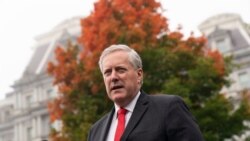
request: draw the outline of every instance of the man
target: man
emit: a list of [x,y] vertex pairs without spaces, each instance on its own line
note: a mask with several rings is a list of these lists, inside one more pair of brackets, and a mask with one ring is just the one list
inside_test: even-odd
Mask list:
[[88,141],[203,141],[203,139],[199,128],[184,102],[178,96],[164,95],[148,95],[140,89],[143,81],[143,77],[142,62],[140,56],[132,49],[125,45],[112,45],[104,50],[100,57],[99,64],[100,69],[103,76],[108,97],[114,102],[114,108],[106,115],[94,124],[89,133]]

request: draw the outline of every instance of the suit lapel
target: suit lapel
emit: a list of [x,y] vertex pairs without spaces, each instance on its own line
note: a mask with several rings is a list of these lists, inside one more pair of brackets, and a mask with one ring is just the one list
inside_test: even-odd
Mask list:
[[113,115],[115,111],[115,110],[113,107],[111,111],[108,115],[107,118],[104,122],[104,125],[100,135],[100,139],[103,141],[106,141],[107,135],[109,131],[110,126],[112,121]]
[[137,124],[141,119],[146,111],[148,107],[148,96],[143,92],[141,92],[141,94],[136,104],[135,109],[134,109],[129,122],[125,130],[121,139],[121,141],[125,141],[126,140],[128,136],[131,132],[136,126]]

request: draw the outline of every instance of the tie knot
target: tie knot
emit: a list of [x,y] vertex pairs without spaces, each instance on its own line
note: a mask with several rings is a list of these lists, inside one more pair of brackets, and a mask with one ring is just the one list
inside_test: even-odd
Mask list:
[[118,115],[125,115],[127,111],[126,109],[122,108],[121,107],[118,111]]

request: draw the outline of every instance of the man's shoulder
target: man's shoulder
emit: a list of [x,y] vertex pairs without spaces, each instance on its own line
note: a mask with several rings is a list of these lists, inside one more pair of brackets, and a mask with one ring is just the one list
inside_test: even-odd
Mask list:
[[176,95],[162,94],[157,94],[153,95],[149,95],[150,102],[152,107],[153,108],[165,111],[167,108],[168,113],[170,113],[172,111],[177,112],[177,109],[183,111],[189,111],[189,108],[181,97]]
[[162,102],[166,103],[164,102],[171,102],[175,101],[173,102],[183,101],[181,97],[176,95],[164,94],[152,94],[154,95],[149,95],[150,99],[154,101]]
[[147,95],[148,99],[149,99],[149,103],[151,103],[150,105],[158,107],[168,107],[168,108],[180,105],[186,105],[182,97],[176,95],[164,94],[153,94],[151,95]]

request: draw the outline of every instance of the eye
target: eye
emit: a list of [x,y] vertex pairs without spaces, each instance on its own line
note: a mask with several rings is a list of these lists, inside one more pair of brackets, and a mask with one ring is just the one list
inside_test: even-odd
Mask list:
[[105,70],[103,74],[105,77],[110,75],[111,73],[111,69],[106,69],[108,70]]
[[118,67],[117,70],[118,73],[125,73],[127,69],[122,67]]

